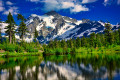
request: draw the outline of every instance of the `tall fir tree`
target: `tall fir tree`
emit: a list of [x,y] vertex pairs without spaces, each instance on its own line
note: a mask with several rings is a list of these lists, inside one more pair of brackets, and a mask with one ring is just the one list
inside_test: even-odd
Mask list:
[[[1,30],[2,27],[2,24],[0,24],[0,42],[1,44],[2,35],[2,31],[1,33],[2,28]],[[0,17],[0,21],[1,23],[1,19]]]
[[112,29],[111,31],[112,28],[110,23],[106,23],[105,26],[105,31],[104,29],[105,35],[106,46],[107,45],[111,44],[109,45],[111,45],[113,41]]
[[23,42],[24,35],[26,34],[27,31],[28,33],[27,28],[25,22],[26,19],[24,18],[25,17],[20,14],[18,14],[17,19],[20,20],[21,20],[18,30],[19,36],[20,34],[20,38],[22,39]]
[[85,37],[83,35],[83,38],[81,38],[81,47],[87,47],[87,41]]
[[1,33],[1,27],[0,29],[0,42],[1,44],[2,34],[1,35],[2,31]]
[[90,36],[90,46],[92,47],[96,47],[96,34],[95,33],[91,33]]
[[6,31],[6,35],[10,36],[9,37],[9,43],[11,44],[13,40],[13,38],[15,31],[15,22],[11,13],[9,12],[8,16],[7,17],[6,23],[8,23],[8,26],[5,27]]
[[118,29],[119,37],[119,45],[120,43],[120,29]]
[[114,37],[114,44],[119,44],[119,32],[118,31],[114,31],[113,33]]
[[76,42],[76,48],[82,47],[81,46],[81,41],[79,37],[77,37]]
[[101,41],[101,37],[99,33],[97,33],[96,36],[96,47],[101,47],[102,45]]
[[38,32],[35,27],[34,35],[34,39],[36,43],[36,39],[38,36]]

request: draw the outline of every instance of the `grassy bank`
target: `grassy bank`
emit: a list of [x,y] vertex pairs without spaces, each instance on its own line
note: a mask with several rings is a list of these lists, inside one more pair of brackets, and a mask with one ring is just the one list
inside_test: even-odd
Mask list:
[[90,48],[85,47],[75,48],[66,48],[68,49],[60,48],[49,49],[51,48],[47,49],[45,49],[43,54],[46,55],[58,55],[71,54],[77,54],[78,53],[84,55],[90,55],[88,54],[92,55],[91,54],[95,55],[100,54],[111,55],[115,55],[116,54],[120,55],[120,46],[118,45],[111,45],[107,47],[98,47],[94,48],[90,47],[92,48],[88,47]]
[[113,53],[111,54],[116,53],[120,53],[120,45],[111,45],[107,47],[102,47],[92,48],[88,48],[82,47],[78,49],[76,49],[76,52],[79,53],[107,53],[105,54]]
[[23,52],[21,53],[9,52],[3,52],[5,53],[0,53],[0,57],[16,57],[29,56],[42,56],[42,52],[36,52],[28,53],[30,52],[24,53]]

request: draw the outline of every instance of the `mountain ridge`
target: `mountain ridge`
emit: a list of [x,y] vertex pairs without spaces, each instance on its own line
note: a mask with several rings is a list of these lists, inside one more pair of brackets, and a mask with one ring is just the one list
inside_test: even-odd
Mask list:
[[[105,28],[104,29],[105,22],[99,21],[92,21],[88,19],[77,20],[66,16],[63,16],[58,13],[54,11],[50,11],[52,12],[45,13],[45,14],[41,16],[34,14],[30,14],[32,15],[28,17],[26,22],[25,22],[27,26],[29,33],[28,32],[25,36],[25,39],[24,40],[28,42],[29,42],[33,41],[34,35],[34,31],[36,27],[36,31],[37,30],[39,34],[38,38],[37,38],[40,43],[45,43],[50,41],[51,40],[57,39],[60,40],[65,39],[63,40],[68,40],[68,39],[80,37],[81,38],[83,36],[87,37],[88,36],[92,33],[94,32],[97,33],[101,33],[103,32]],[[112,25],[112,29],[115,30],[119,28],[120,28],[120,25],[119,24],[115,25],[110,24]],[[16,34],[16,35],[19,40],[18,34]]]

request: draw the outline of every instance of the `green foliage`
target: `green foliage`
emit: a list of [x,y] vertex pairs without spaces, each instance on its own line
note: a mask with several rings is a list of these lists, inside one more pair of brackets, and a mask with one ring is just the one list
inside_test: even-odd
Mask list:
[[[90,34],[90,37],[84,37],[84,35],[81,39],[79,38],[75,39],[77,40],[73,39],[67,40],[68,41],[62,40],[60,41],[56,39],[54,41],[50,41],[48,45],[43,44],[45,45],[42,46],[44,46],[44,50],[45,52],[43,53],[52,54],[56,54],[60,55],[64,54],[68,54],[72,53],[71,54],[76,52],[89,53],[97,52],[104,53],[112,51],[112,50],[107,51],[107,49],[115,47],[115,46],[120,44],[120,29],[113,32],[111,29],[111,25],[108,23],[106,23],[105,26],[105,34],[97,34],[99,33],[95,34],[95,33]],[[114,49],[113,51],[119,51],[120,49],[116,48],[118,49]]]
[[38,36],[38,32],[35,27],[34,38],[36,39]]
[[24,43],[23,47],[24,47],[27,52],[38,52],[38,50],[39,49],[35,48],[35,44],[33,43],[29,44],[31,43]]
[[[1,37],[2,39],[1,31],[1,27],[0,30],[0,44],[1,42]],[[1,25],[0,24],[0,26],[1,26]]]
[[72,53],[71,52],[71,48],[68,48],[67,51],[68,54]]
[[13,52],[15,51],[15,45],[13,44],[4,44],[4,48],[6,51]]
[[0,49],[4,49],[4,47],[1,43],[0,45]]
[[113,40],[112,29],[111,31],[112,28],[110,24],[111,23],[106,23],[105,26],[105,31],[104,29],[105,35],[105,40],[107,45],[109,45],[110,43],[110,46],[113,42]]
[[55,48],[56,55],[62,55],[63,53],[63,48],[57,48],[56,50]]
[[23,52],[24,50],[24,48],[22,46],[16,45],[15,49],[17,53],[18,52]]
[[19,29],[18,27],[18,32],[20,36],[20,37],[22,40],[23,42],[23,38],[26,33],[27,31],[28,33],[26,25],[24,22],[25,20],[24,16],[23,16],[20,14],[19,13],[17,17],[19,21],[20,20],[21,20],[20,25]]
[[13,38],[14,38],[15,30],[15,22],[13,18],[13,17],[9,11],[9,14],[8,14],[6,22],[8,23],[8,27],[7,25],[5,29],[7,29],[6,32],[6,33],[9,37],[9,42],[12,43],[13,42],[14,43],[15,42]]

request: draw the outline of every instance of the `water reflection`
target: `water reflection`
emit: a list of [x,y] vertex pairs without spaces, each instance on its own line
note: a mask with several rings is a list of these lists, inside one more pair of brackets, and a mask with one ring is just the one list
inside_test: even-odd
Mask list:
[[1,59],[0,64],[0,80],[99,80],[97,79],[102,80],[106,79],[113,80],[119,80],[120,78],[120,68],[119,59],[115,59],[103,58],[105,59],[99,58],[81,58],[71,55],[73,56],[49,56],[44,58],[44,59],[40,57],[29,57],[17,58]]

